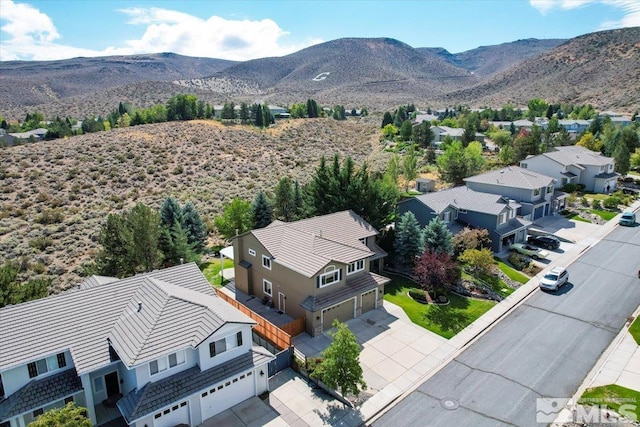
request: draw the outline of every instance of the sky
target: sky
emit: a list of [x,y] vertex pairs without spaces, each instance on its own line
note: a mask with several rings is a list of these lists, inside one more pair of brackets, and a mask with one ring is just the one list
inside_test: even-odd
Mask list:
[[239,61],[272,56],[284,56],[315,44],[346,37],[391,37],[414,47],[442,47],[453,53],[524,39],[572,38],[587,33],[616,28],[640,26],[640,0],[397,0],[375,1],[302,0],[274,1],[188,0],[178,1],[44,0],[38,1],[0,0],[0,61],[23,60],[51,60],[84,57],[170,52],[197,57],[207,57]]

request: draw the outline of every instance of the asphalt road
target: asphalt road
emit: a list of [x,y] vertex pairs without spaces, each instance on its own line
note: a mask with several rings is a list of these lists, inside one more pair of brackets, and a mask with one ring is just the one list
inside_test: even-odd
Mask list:
[[609,235],[586,252],[568,267],[570,275],[569,283],[556,293],[545,293],[538,290],[527,300],[448,364],[372,424],[376,427],[427,426],[542,426],[536,420],[536,398],[571,398],[607,347],[621,329],[627,319],[640,304],[640,280],[637,275],[640,264],[640,225],[633,228],[617,226]]

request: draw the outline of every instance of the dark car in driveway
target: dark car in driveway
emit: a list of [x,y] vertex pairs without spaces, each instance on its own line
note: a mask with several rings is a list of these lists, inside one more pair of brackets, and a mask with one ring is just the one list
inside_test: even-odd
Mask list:
[[543,235],[541,236],[531,236],[527,239],[527,243],[548,249],[553,250],[560,248],[560,241],[556,237],[547,235]]

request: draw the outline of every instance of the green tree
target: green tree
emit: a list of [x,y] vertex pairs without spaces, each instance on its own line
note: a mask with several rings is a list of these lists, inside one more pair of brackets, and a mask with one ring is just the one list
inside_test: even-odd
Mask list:
[[554,145],[559,146],[566,146],[571,145],[572,141],[571,142],[571,137],[569,133],[565,127],[561,127],[557,134],[553,137]]
[[346,114],[344,106],[340,105],[336,105],[334,108],[332,116],[334,120],[346,120]]
[[528,107],[527,118],[532,121],[537,117],[542,117],[546,115],[549,106],[544,100],[535,98],[537,99],[531,99],[528,103]]
[[30,427],[91,427],[92,424],[88,417],[87,408],[76,406],[74,402],[68,402],[65,407],[52,409],[45,412],[29,424]]
[[264,116],[263,112],[262,107],[259,103],[255,107],[255,114],[254,123],[256,127],[262,128],[265,126],[264,121]]
[[202,252],[206,244],[208,233],[206,225],[192,202],[187,202],[182,209],[181,225],[184,229],[187,236],[188,242],[197,253]]
[[402,171],[403,169],[404,187],[405,193],[408,192],[410,181],[416,179],[418,173],[417,164],[417,157],[413,143],[411,145],[405,154],[403,158]]
[[640,168],[640,149],[636,149],[634,153],[630,155],[630,168],[632,168],[636,169]]
[[48,293],[48,289],[51,284],[51,280],[45,279],[32,279],[24,283],[20,283],[19,279],[19,275],[21,271],[20,263],[8,261],[0,266],[0,308],[12,304],[17,304],[45,297]]
[[385,139],[393,139],[398,133],[398,128],[392,124],[387,124],[382,130],[382,134]]
[[298,180],[295,180],[293,184],[293,201],[294,219],[297,220],[303,218],[304,210],[305,210],[303,193]]
[[596,151],[599,152],[602,147],[602,143],[599,139],[595,138],[591,132],[587,131],[582,136],[575,146],[580,146],[592,151]]
[[250,116],[249,109],[246,103],[244,102],[240,103],[239,117],[242,124],[247,124],[249,121]]
[[334,332],[328,332],[332,339],[332,343],[322,353],[323,360],[316,368],[314,374],[328,386],[338,391],[341,395],[345,396],[349,394],[358,395],[362,389],[366,388],[366,384],[363,378],[363,371],[360,365],[359,359],[361,348],[355,337],[346,324],[342,323],[335,319],[332,326],[337,330]]
[[460,141],[454,141],[445,148],[444,152],[436,161],[441,175],[446,181],[461,184],[464,178],[478,173],[483,170],[485,163],[484,157],[482,155],[482,145],[476,141],[471,142],[465,149]]
[[395,239],[393,244],[394,252],[394,261],[400,268],[407,269],[412,268],[415,259],[421,252],[421,234],[420,227],[413,212],[407,211],[400,218],[396,225],[395,234]]
[[467,249],[457,258],[464,263],[469,264],[476,275],[487,275],[491,273],[495,270],[495,262],[492,251],[487,248],[477,249],[473,248],[471,249]]
[[268,200],[263,191],[259,191],[256,195],[252,204],[251,208],[252,210],[253,224],[252,228],[255,229],[263,228],[271,224],[272,220],[272,209],[271,205]]
[[298,103],[300,104],[294,104],[289,108],[289,112],[291,116],[291,118],[303,118],[307,117],[307,115],[306,104]]
[[166,229],[161,230],[163,235],[162,240],[166,242],[166,246],[163,251],[164,261],[171,265],[178,265],[185,262],[193,262],[198,260],[198,257],[194,249],[193,245],[189,243],[189,238],[186,229],[182,227],[181,223],[177,222],[168,230]]
[[445,222],[438,217],[434,217],[424,228],[421,234],[420,241],[421,251],[425,251],[444,252],[452,255],[454,252],[453,236],[447,227]]
[[457,256],[468,249],[474,249],[491,248],[491,241],[489,237],[489,233],[487,229],[473,229],[466,226],[462,231],[456,234],[453,241],[454,247],[454,255]]
[[630,154],[627,145],[622,142],[618,142],[613,152],[613,157],[615,160],[615,171],[625,176],[629,170],[630,166]]
[[222,214],[214,219],[215,225],[219,232],[225,239],[229,239],[237,234],[241,234],[249,230],[253,223],[253,219],[251,213],[251,204],[248,202],[238,198],[234,198],[231,202],[226,204],[223,208]]
[[387,164],[386,172],[393,181],[397,184],[400,173],[399,157],[398,157],[397,153],[393,153]]
[[182,209],[180,205],[176,199],[172,197],[169,197],[162,202],[160,209],[160,216],[163,227],[170,229],[176,223],[181,223],[183,214]]
[[433,132],[431,130],[431,124],[427,121],[422,121],[421,123],[413,127],[413,141],[423,148],[427,148],[431,146],[434,138]]
[[401,140],[405,141],[409,141],[412,139],[413,133],[413,128],[412,124],[410,120],[405,120],[402,124],[400,128],[399,135]]
[[280,179],[275,188],[272,200],[273,214],[275,218],[286,222],[292,221],[296,219],[296,207],[294,206],[293,187],[293,183],[289,177],[285,176]]
[[465,126],[461,139],[464,147],[468,146],[469,143],[476,140],[476,128],[471,124],[469,123]]
[[318,106],[315,100],[312,99],[308,99],[306,104],[307,108],[306,107],[307,112],[307,116],[310,118],[315,118],[319,117],[319,111]]
[[390,112],[385,112],[383,116],[382,124],[381,125],[381,129],[386,127],[388,125],[392,125],[393,123],[393,118]]

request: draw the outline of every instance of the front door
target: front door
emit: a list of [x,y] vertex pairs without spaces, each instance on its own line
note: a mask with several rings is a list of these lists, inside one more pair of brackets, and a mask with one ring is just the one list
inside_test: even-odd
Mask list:
[[107,396],[110,397],[116,395],[120,393],[118,377],[117,371],[105,375],[105,381]]
[[280,292],[278,294],[278,310],[284,313],[286,312],[285,308],[286,298],[284,293]]

